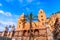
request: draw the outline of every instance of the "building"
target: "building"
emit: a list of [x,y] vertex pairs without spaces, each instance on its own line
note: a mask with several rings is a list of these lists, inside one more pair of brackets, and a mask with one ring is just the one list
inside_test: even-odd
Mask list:
[[[52,32],[54,30],[54,24],[56,20],[56,18],[59,18],[60,15],[60,13],[55,14],[51,15],[49,18],[46,18],[46,15],[45,12],[42,9],[39,11],[39,13],[38,13],[38,21],[35,22],[32,22],[31,34],[32,36],[31,36],[32,37],[31,40],[35,39],[35,40],[47,40],[47,39],[51,40],[52,37],[53,37],[53,35],[51,35],[52,34]],[[14,31],[14,26],[12,26],[12,28],[11,28],[11,32],[9,32],[7,31],[7,27],[5,28],[5,31],[0,33],[0,36],[5,36],[6,37],[12,38],[16,40],[21,40],[22,38],[23,40],[29,40],[29,36],[30,36],[30,23],[25,20],[25,17],[24,14],[23,14],[18,18],[18,23],[17,23],[16,31]],[[48,26],[45,25],[47,24]],[[47,30],[49,30],[49,32]],[[48,28],[48,29],[47,28]],[[50,33],[49,33],[50,32]]]

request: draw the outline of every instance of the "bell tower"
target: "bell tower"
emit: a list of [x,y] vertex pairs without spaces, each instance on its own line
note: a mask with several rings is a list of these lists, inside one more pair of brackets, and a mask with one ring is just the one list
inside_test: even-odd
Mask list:
[[25,21],[25,18],[24,13],[23,13],[18,20],[18,22],[17,26],[16,31],[21,30],[23,30],[24,25]]
[[45,13],[41,8],[38,15],[38,20],[42,23],[44,23],[46,20],[46,14]]

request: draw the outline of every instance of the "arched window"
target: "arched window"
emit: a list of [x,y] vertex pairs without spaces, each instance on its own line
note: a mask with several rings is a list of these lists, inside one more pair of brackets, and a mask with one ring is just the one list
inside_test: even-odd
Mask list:
[[28,30],[24,30],[23,32],[23,36],[28,36],[29,34]]
[[43,21],[44,21],[44,19],[40,19]]
[[43,15],[40,16],[43,17]]
[[34,30],[34,35],[37,36],[39,35],[39,30],[37,29]]
[[39,12],[42,13],[42,11]]

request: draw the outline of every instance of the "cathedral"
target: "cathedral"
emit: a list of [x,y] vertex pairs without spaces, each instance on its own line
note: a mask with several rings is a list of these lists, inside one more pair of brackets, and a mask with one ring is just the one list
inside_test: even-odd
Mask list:
[[0,36],[3,36],[8,37],[13,39],[11,40],[54,40],[53,30],[54,31],[55,30],[54,26],[55,27],[56,20],[58,17],[58,22],[60,22],[60,17],[59,19],[60,13],[60,12],[56,12],[58,13],[52,15],[48,18],[47,18],[45,13],[41,8],[38,13],[38,21],[34,22],[31,22],[32,26],[30,29],[30,25],[31,27],[30,22],[28,22],[24,19],[26,19],[24,14],[21,15],[18,19],[17,25],[15,30],[13,25],[11,28],[11,31],[9,32],[7,27],[4,28],[6,29],[2,32],[0,32]]

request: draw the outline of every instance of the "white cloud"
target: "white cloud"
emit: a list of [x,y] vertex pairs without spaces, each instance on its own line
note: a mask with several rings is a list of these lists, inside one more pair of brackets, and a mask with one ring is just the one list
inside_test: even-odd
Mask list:
[[0,20],[0,31],[4,31],[4,27],[7,26],[9,27],[9,25],[13,25],[13,23],[16,27],[16,23],[11,21],[4,21]]
[[2,10],[0,10],[0,14],[2,14],[7,16],[11,16],[13,15],[9,12],[5,12]]
[[1,21],[0,19],[0,27],[1,25],[3,26],[10,25],[14,25],[12,24],[16,25],[16,23],[11,21]]
[[0,28],[1,33],[4,29],[3,27],[0,27]]
[[0,13],[4,14],[4,11],[0,10]]
[[1,2],[0,5],[1,6],[2,6]]
[[6,12],[5,15],[10,16],[12,16],[10,12]]

